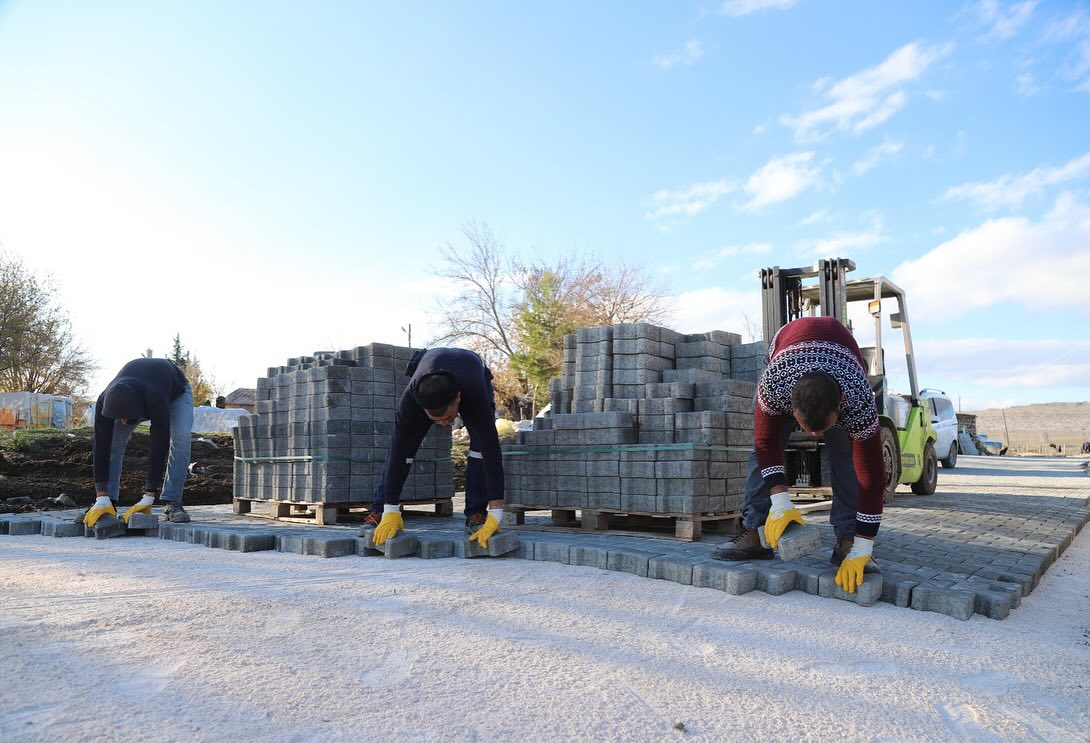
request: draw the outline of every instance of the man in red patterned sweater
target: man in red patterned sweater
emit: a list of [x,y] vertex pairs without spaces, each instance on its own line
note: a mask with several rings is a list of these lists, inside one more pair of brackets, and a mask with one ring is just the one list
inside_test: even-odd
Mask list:
[[754,452],[750,459],[741,534],[712,553],[714,558],[728,560],[770,559],[774,554],[760,545],[756,529],[763,523],[767,542],[774,548],[790,522],[803,523],[802,515],[791,503],[784,472],[784,451],[794,424],[815,436],[823,436],[832,478],[833,501],[830,519],[838,540],[831,561],[839,566],[835,583],[852,593],[861,582],[881,520],[885,479],[876,405],[866,374],[866,363],[850,331],[834,317],[804,317],[783,326],[769,345],[769,363],[759,379],[754,414]]

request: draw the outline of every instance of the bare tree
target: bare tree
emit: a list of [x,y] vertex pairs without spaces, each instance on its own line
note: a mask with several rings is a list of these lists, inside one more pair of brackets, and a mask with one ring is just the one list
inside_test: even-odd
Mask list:
[[25,391],[49,394],[74,395],[83,392],[90,374],[96,368],[89,355],[74,338],[68,314],[54,302],[54,286],[47,280],[38,279],[16,258],[0,255],[0,389],[7,391]]
[[760,322],[751,317],[747,312],[743,312],[742,317],[744,329],[747,337],[747,342],[754,342],[763,339],[763,329]]
[[467,244],[461,250],[449,242],[442,252],[447,266],[437,274],[457,284],[460,291],[453,299],[444,302],[440,309],[443,332],[435,339],[436,343],[461,342],[472,347],[488,359],[508,359],[516,350],[513,344],[513,313],[517,288],[513,277],[514,265],[506,254],[504,245],[486,223],[470,222],[459,228]]
[[653,283],[641,266],[622,264],[611,266],[570,255],[551,260],[518,261],[508,255],[503,243],[485,223],[469,222],[461,228],[464,246],[447,245],[442,253],[447,264],[437,274],[457,284],[460,293],[439,308],[441,332],[435,343],[458,343],[479,352],[493,370],[497,401],[512,412],[526,406],[531,395],[540,399],[547,394],[547,379],[559,369],[564,334],[577,328],[640,321],[662,322],[667,316],[666,292]]

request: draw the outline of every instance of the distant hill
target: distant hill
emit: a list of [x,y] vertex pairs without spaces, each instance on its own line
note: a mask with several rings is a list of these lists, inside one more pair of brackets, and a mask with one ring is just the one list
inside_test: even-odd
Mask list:
[[1049,443],[1064,444],[1077,447],[1084,441],[1090,441],[1090,401],[1031,404],[1006,408],[1006,431],[1004,425],[1004,412],[1001,408],[966,412],[977,416],[977,431],[992,438],[1006,442],[1016,448],[1039,450],[1047,447]]

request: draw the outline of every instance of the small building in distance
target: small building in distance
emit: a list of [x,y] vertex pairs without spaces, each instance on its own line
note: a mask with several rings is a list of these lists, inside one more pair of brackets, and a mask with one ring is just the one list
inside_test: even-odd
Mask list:
[[255,409],[256,395],[256,388],[237,388],[227,395],[225,401],[225,407],[229,409],[233,408],[246,410],[249,413],[254,413]]

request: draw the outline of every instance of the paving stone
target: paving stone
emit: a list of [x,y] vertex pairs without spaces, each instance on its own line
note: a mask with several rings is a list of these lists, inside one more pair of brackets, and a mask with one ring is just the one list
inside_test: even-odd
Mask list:
[[648,565],[650,558],[655,557],[654,553],[631,549],[621,549],[617,550],[609,550],[607,556],[607,570],[630,573],[642,577],[648,577]]
[[50,519],[41,521],[41,533],[43,536],[66,537],[76,537],[84,535],[84,527],[82,523],[71,520],[65,520]]
[[947,615],[958,619],[967,620],[973,615],[975,607],[975,593],[966,590],[922,583],[913,589],[910,605],[912,609],[922,611],[930,611]]
[[135,513],[130,516],[127,527],[129,532],[138,531],[146,532],[151,531],[158,535],[159,520],[158,516],[154,514]]
[[421,536],[419,537],[418,556],[423,559],[436,559],[449,558],[454,556],[454,544],[455,540]]
[[357,553],[362,556],[381,554],[390,559],[395,559],[416,555],[419,549],[420,541],[415,534],[402,531],[392,538],[388,539],[381,545],[375,545],[373,539],[374,529],[367,529],[364,538],[357,538]]
[[693,564],[691,560],[683,557],[663,556],[649,557],[647,571],[647,577],[654,579],[666,580],[688,585],[692,585]]
[[99,540],[112,538],[124,535],[126,532],[126,527],[123,521],[116,517],[106,513],[97,520],[92,530],[94,537]]
[[603,570],[607,569],[609,549],[599,545],[575,545],[571,547],[569,564],[599,568]]
[[760,561],[753,564],[757,572],[757,590],[773,595],[781,595],[796,589],[797,578],[796,571],[792,568],[779,563],[764,561]]
[[881,598],[883,590],[883,576],[878,573],[864,574],[862,585],[857,587],[855,592],[849,593],[835,583],[836,570],[834,569],[819,579],[819,595],[825,598],[834,598],[853,602],[863,606],[871,606]]
[[887,571],[882,572],[883,585],[881,601],[903,608],[910,606],[912,591],[920,582],[917,578],[897,572]]
[[696,563],[693,567],[692,582],[693,586],[718,589],[734,595],[740,595],[755,590],[757,585],[757,570],[748,563],[726,563],[718,561]]
[[997,620],[1005,619],[1010,613],[1012,606],[1012,599],[1009,593],[1001,591],[989,590],[981,586],[968,583],[956,584],[953,589],[963,589],[972,593],[974,597],[973,612]]
[[[819,550],[822,546],[821,530],[815,525],[811,524],[799,525],[791,522],[781,537],[775,550],[778,558],[785,562],[794,561]],[[763,533],[763,527],[759,529],[762,544],[766,544]]]
[[228,539],[223,548],[233,551],[243,552],[270,551],[276,549],[276,533],[271,531],[241,530],[230,534]]
[[498,557],[517,550],[519,545],[519,538],[514,532],[500,532],[489,538],[487,549],[481,547],[477,542],[466,539],[457,540],[453,541],[454,556],[464,558],[489,557]]
[[42,527],[42,521],[39,519],[22,518],[18,519],[13,519],[7,522],[8,528],[7,534],[12,536],[21,535],[36,535],[41,533]]
[[819,595],[821,577],[826,576],[835,577],[836,569],[827,563],[822,564],[805,562],[791,563],[796,576],[795,589],[813,595]]
[[533,548],[533,560],[542,561],[548,561],[569,564],[570,560],[570,553],[571,545],[567,543],[557,542],[541,541],[536,543]]
[[330,558],[357,554],[356,537],[316,536],[308,536],[291,534],[277,536],[277,551]]

